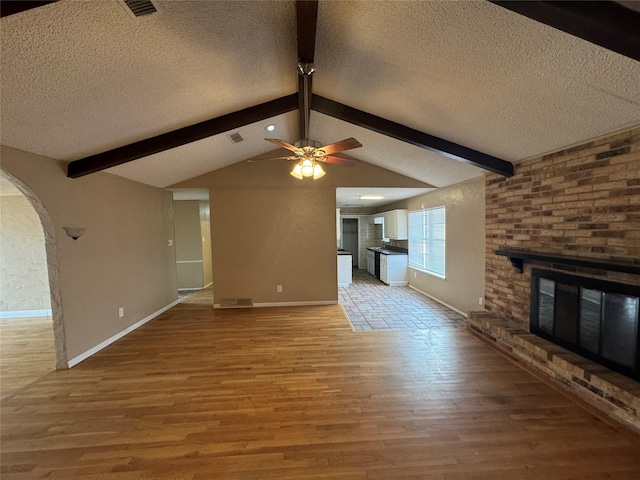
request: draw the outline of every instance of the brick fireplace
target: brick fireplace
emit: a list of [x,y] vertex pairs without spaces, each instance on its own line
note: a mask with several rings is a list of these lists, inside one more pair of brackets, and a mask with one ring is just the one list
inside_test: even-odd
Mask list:
[[[486,177],[486,244],[485,311],[470,316],[470,328],[541,371],[593,404],[640,432],[640,383],[605,368],[532,336],[530,330],[531,269],[543,269],[628,285],[634,288],[640,286],[640,276],[636,267],[640,267],[640,127],[632,129],[561,151],[517,163],[514,177],[506,178],[493,174]],[[495,254],[501,249],[543,253],[542,259],[532,258],[522,262],[522,273],[504,256]],[[570,257],[580,260],[571,265],[544,259],[544,255]],[[630,269],[610,270],[598,264],[609,262],[631,265]]]

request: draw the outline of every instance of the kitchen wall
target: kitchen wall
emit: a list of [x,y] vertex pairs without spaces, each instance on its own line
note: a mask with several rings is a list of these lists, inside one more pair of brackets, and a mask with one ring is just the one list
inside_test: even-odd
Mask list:
[[369,247],[375,247],[380,246],[380,241],[382,237],[382,230],[380,225],[374,225],[373,220],[369,215],[376,213],[376,209],[371,207],[343,207],[341,210],[341,216],[346,217],[359,218],[359,230],[358,234],[359,242],[359,246],[358,269],[366,269],[367,265],[367,260],[366,249]]
[[[527,263],[523,274],[519,273],[506,258],[494,255],[496,249],[514,249],[625,261],[638,261],[640,257],[640,128],[635,128],[621,133],[594,140],[565,150],[531,159],[516,165],[515,176],[507,178],[492,174],[486,178],[486,269],[486,307],[502,317],[515,321],[525,328],[529,328],[529,306],[531,266],[551,266]],[[592,271],[578,268],[576,272],[591,276],[597,276],[624,283],[640,285],[640,276]]]
[[360,268],[365,269],[367,268],[367,248],[372,247],[377,247],[381,246],[382,230],[382,225],[378,224],[374,224],[373,217],[363,217],[360,222],[360,231],[359,235],[360,241],[360,255],[359,264]]
[[[290,175],[291,163],[272,162],[241,162],[173,186],[170,188],[208,188],[210,193],[214,303],[219,304],[223,298],[250,298],[256,304],[337,303],[336,218],[336,188],[365,186],[424,187],[423,183],[362,162],[353,167],[325,166],[327,175],[317,180],[308,179],[298,180]],[[282,293],[276,292],[276,285],[283,285]],[[279,151],[268,154],[278,157]]]
[[[103,173],[93,174],[77,179],[66,178],[66,166],[61,162],[1,147],[2,170],[25,184],[39,202],[42,214],[51,225],[44,228],[47,233],[47,260],[53,268],[54,286],[51,297],[56,297],[58,304],[54,305],[54,333],[57,311],[63,324],[64,346],[68,360],[77,361],[131,327],[170,305],[177,299],[175,260],[174,248],[168,245],[168,240],[173,239],[173,223],[172,196],[170,192],[125,180]],[[84,226],[86,230],[81,238],[72,241],[61,228],[70,224]],[[119,307],[124,307],[124,317],[119,319],[118,312]],[[60,345],[56,343],[58,360],[61,354]]]
[[49,284],[45,247],[44,233],[38,216],[25,196],[16,189],[14,195],[3,194],[0,198],[0,244],[2,255],[0,262],[0,312],[31,311],[31,316],[36,316],[36,311],[40,311],[39,316],[46,316],[51,307],[50,303]]
[[441,189],[384,207],[384,211],[400,208],[419,211],[424,203],[427,208],[442,206],[446,207],[446,280],[409,268],[409,285],[433,297],[463,313],[483,308],[479,305],[479,299],[484,298],[485,268],[484,263],[485,241],[485,207],[484,203],[485,193],[484,176],[479,178]]

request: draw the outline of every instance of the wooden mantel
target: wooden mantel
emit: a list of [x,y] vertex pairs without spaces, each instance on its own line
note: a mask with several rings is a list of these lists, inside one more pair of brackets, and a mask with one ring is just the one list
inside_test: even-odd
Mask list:
[[501,249],[495,251],[496,255],[505,256],[511,261],[512,265],[518,269],[520,273],[523,273],[525,261],[532,261],[549,262],[566,266],[575,266],[640,275],[640,263],[615,261],[604,259],[571,256],[565,255],[515,250]]

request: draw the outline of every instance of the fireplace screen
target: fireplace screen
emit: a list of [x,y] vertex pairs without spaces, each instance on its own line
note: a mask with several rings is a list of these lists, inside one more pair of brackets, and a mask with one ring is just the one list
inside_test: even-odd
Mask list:
[[532,269],[532,278],[531,314],[530,321],[531,332],[633,378],[640,379],[640,287],[551,271]]

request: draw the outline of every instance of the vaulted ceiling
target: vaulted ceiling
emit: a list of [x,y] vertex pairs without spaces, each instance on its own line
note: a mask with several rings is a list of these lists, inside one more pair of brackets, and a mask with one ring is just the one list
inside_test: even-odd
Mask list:
[[[274,150],[264,137],[276,137],[292,143],[299,139],[299,113],[297,109],[299,45],[296,27],[300,22],[294,1],[152,1],[158,12],[135,18],[119,0],[84,2],[62,0],[1,18],[1,144],[10,147],[70,163],[166,134],[179,138],[184,129],[197,124],[216,128],[200,139],[106,169],[110,173],[161,188]],[[348,155],[441,188],[484,174],[485,169],[424,145],[423,140],[440,140],[510,163],[640,124],[640,61],[626,52],[620,53],[539,22],[489,1],[318,1],[309,137],[324,144],[355,136],[364,146]],[[267,110],[269,116],[236,116],[236,112],[281,100],[282,111]],[[625,8],[623,17],[636,22],[640,13]],[[228,135],[238,132],[244,140],[233,144]],[[418,133],[403,140],[388,133]],[[268,134],[263,127],[275,123],[276,131]],[[255,120],[246,125],[241,118]]]

